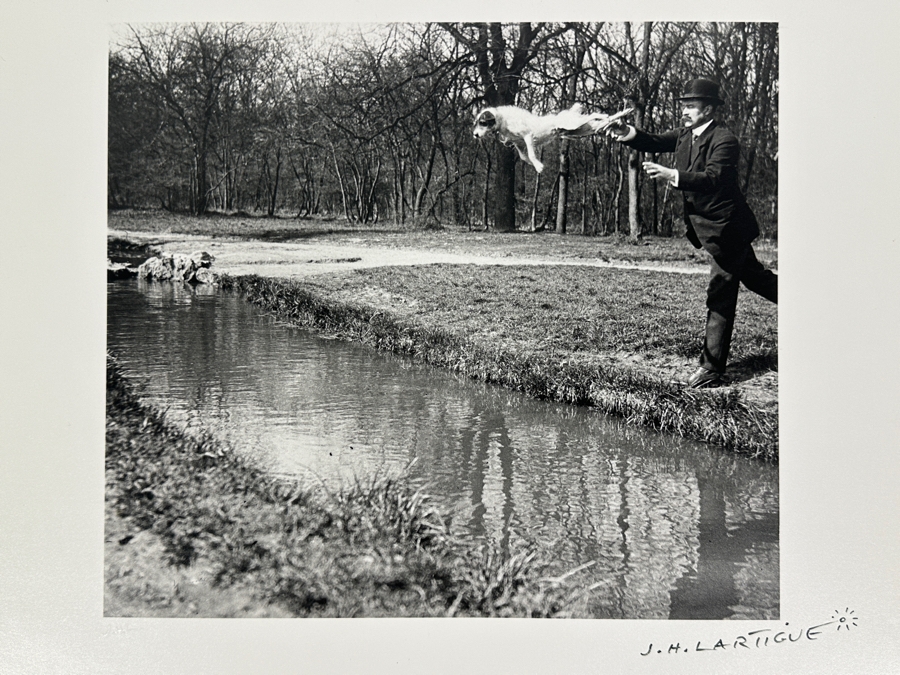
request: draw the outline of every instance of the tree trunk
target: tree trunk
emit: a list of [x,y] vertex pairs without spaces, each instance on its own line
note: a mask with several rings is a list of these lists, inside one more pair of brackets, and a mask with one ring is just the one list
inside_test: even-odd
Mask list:
[[366,217],[364,222],[375,221],[377,220],[377,206],[375,198],[375,193],[382,167],[382,162],[379,158],[376,168],[375,174],[372,180],[366,200]]
[[226,138],[223,154],[224,160],[223,196],[223,203],[225,211],[231,211],[234,199],[230,184],[231,166],[231,153],[229,145]]
[[[195,158],[194,165],[190,174],[189,185],[189,192],[188,196],[190,213],[196,215],[198,212],[197,168],[197,158]],[[180,195],[173,195],[173,199],[169,201],[175,209],[179,209],[179,202],[181,202]]]
[[282,165],[282,161],[281,148],[277,148],[275,155],[276,160],[275,175],[272,183],[271,192],[267,212],[268,217],[274,217],[276,208],[277,198],[280,180],[280,176]]
[[[568,139],[560,139],[559,166],[559,185],[557,197],[557,234],[567,234],[567,216],[568,196],[570,188],[570,151]],[[593,41],[597,33],[598,27],[590,38],[585,39],[577,32],[575,38],[575,52],[570,74],[565,85],[565,107],[571,106],[576,101],[577,85],[577,79],[582,70],[584,61],[587,51],[588,41]],[[584,227],[582,223],[582,232]]]
[[637,243],[641,238],[641,224],[639,218],[639,180],[640,158],[641,153],[635,150],[629,150],[628,165],[628,186],[629,190],[628,207],[629,239]]
[[352,171],[353,185],[355,191],[354,202],[354,210],[355,208],[354,218],[357,222],[362,220],[363,216],[363,202],[364,178],[361,174],[359,167],[356,162],[353,162],[350,167]]
[[345,218],[348,222],[351,222],[351,218],[349,213],[346,192],[343,177],[339,167],[334,146],[332,145],[331,147],[336,173],[339,183],[341,193],[343,210]]
[[406,222],[406,164],[405,160],[402,156],[399,161],[398,194],[399,218],[401,223]]
[[586,178],[583,178],[582,182],[581,203],[581,234],[584,236],[591,234],[589,230],[588,211],[588,191],[587,186],[588,182]]
[[[644,114],[648,105],[649,91],[650,47],[652,32],[652,22],[643,22],[643,35],[638,82],[639,86],[631,103],[635,109],[633,118],[635,125],[639,128],[643,127]],[[642,236],[642,226],[640,216],[640,173],[642,154],[632,149],[629,154],[628,170],[629,196],[629,240],[633,242],[641,241]]]
[[556,230],[558,234],[566,234],[567,226],[567,209],[569,186],[569,148],[567,139],[560,139],[559,162],[559,182],[557,198]]
[[196,175],[196,182],[195,215],[205,215],[208,209],[209,195],[209,189],[207,172],[208,168],[207,163],[207,154],[205,148],[201,148],[198,153],[196,164],[197,168]]
[[486,154],[486,168],[484,189],[483,193],[482,212],[482,222],[484,231],[488,229],[489,217],[489,206],[490,186],[492,163],[492,154],[489,150]]
[[[599,188],[595,188],[592,195],[592,206],[596,205],[594,209],[594,217],[595,223],[600,225],[599,233],[604,235],[609,234],[609,222],[611,209],[606,206],[601,196]],[[598,227],[595,225],[593,234],[598,234]]]
[[515,172],[518,155],[513,147],[498,146],[498,166],[496,174],[496,190],[495,219],[494,226],[497,231],[504,232],[511,232],[516,230]]
[[422,213],[422,204],[427,193],[430,188],[437,152],[437,143],[433,142],[428,162],[423,176],[421,185],[417,191],[414,204],[414,217],[419,217]]
[[[629,148],[627,154],[628,208],[628,236],[630,241],[635,242],[641,240],[641,226],[639,209],[640,199],[640,172],[642,153]],[[636,126],[642,127],[642,117],[640,109],[636,107],[634,117]]]
[[[553,214],[554,201],[553,196],[558,194],[560,176],[557,174],[552,188],[550,192],[551,197],[548,201],[544,216],[541,223],[538,228],[539,230],[544,231],[551,222],[551,218]],[[555,220],[554,222],[554,228],[555,226]]]
[[624,181],[624,174],[621,163],[621,157],[616,164],[617,168],[617,182],[614,200],[615,208],[615,233],[620,233],[621,217],[621,197]]

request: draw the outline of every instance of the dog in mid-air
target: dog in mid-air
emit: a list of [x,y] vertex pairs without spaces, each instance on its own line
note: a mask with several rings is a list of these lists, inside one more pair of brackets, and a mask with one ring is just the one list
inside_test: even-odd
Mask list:
[[632,109],[627,109],[610,116],[602,113],[583,114],[581,104],[576,103],[569,109],[556,113],[540,116],[529,111],[515,106],[501,106],[485,108],[477,114],[473,133],[475,137],[480,139],[491,133],[496,133],[499,139],[506,145],[513,145],[522,160],[530,162],[539,174],[543,169],[543,163],[538,159],[535,150],[557,137],[572,138],[588,136],[599,133],[613,122],[630,113]]

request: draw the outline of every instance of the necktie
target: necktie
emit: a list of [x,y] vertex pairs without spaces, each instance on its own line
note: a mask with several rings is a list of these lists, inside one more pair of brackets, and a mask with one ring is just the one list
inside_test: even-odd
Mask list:
[[692,162],[693,146],[693,134],[689,132],[687,142],[687,148],[685,152],[682,144],[682,149],[679,154],[679,162],[680,164],[679,169],[685,171],[690,170]]

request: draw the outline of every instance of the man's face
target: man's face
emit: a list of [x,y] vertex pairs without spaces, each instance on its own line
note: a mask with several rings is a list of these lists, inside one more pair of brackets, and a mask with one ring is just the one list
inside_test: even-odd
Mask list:
[[682,120],[685,127],[690,128],[695,128],[704,124],[712,119],[712,113],[713,107],[706,101],[699,99],[687,99],[683,101]]

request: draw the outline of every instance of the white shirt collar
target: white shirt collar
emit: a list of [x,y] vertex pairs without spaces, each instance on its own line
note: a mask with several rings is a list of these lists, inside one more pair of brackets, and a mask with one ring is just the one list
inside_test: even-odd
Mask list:
[[692,133],[695,138],[702,134],[713,121],[714,120],[709,120],[708,122],[696,128],[692,129]]

